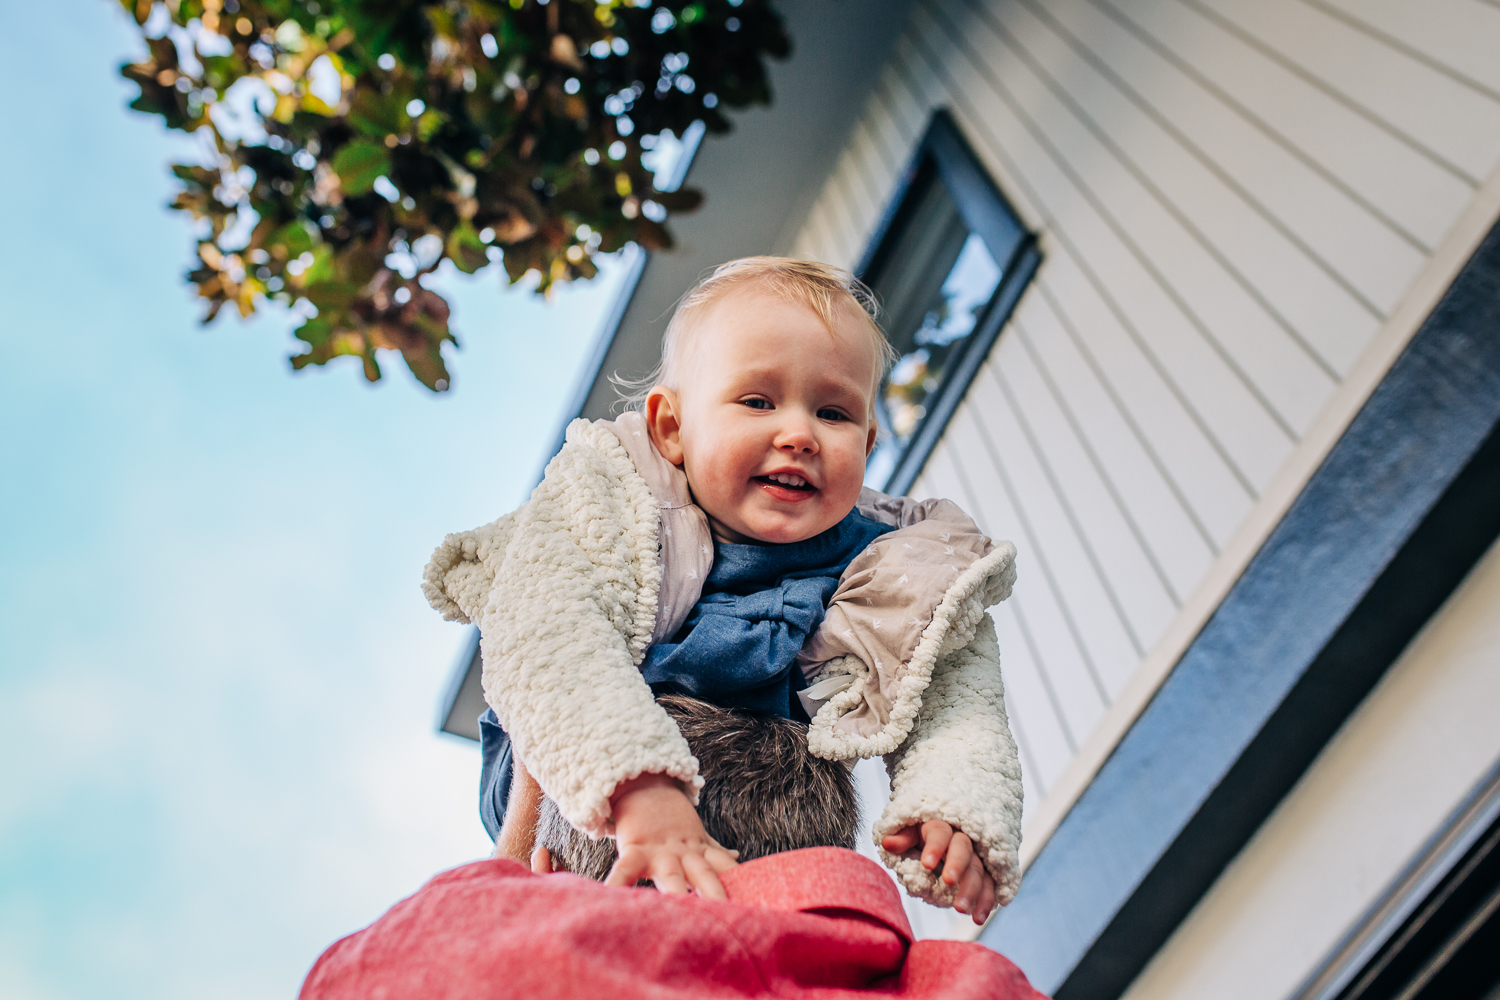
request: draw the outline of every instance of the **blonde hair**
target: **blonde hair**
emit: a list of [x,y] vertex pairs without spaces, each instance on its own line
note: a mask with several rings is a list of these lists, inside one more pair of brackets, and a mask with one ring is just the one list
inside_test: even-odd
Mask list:
[[848,271],[820,262],[773,256],[753,256],[726,262],[707,272],[680,298],[662,339],[661,361],[651,373],[640,379],[610,378],[619,387],[622,401],[627,407],[641,409],[652,387],[660,384],[676,390],[685,341],[695,319],[731,292],[752,285],[791,302],[799,303],[812,309],[832,332],[839,307],[852,304],[862,321],[860,325],[876,348],[876,370],[872,386],[872,405],[881,380],[897,356],[878,323],[879,307],[873,291]]

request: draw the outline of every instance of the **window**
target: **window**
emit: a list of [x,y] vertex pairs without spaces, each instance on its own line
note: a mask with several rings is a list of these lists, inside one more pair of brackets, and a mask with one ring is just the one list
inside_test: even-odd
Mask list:
[[1034,240],[985,172],[947,112],[937,111],[857,272],[878,295],[883,307],[882,323],[899,357],[881,391],[877,409],[882,438],[869,462],[866,482],[887,493],[904,493],[913,483],[1041,259]]

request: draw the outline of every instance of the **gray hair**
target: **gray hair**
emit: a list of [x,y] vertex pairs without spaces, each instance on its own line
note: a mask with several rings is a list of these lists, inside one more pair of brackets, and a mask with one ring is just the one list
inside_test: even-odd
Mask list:
[[[673,718],[698,760],[705,781],[697,810],[707,833],[726,848],[738,850],[741,862],[784,851],[816,846],[855,847],[859,810],[852,774],[845,764],[812,756],[807,744],[807,726],[790,719],[743,714],[683,696],[661,696],[657,701]],[[563,817],[550,797],[544,797],[539,810],[536,846],[548,848],[554,866],[602,882],[618,857],[613,839],[594,840],[573,828]]]

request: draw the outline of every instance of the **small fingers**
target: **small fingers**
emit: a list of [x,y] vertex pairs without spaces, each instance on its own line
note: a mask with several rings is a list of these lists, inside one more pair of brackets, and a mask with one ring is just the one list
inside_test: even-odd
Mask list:
[[740,853],[739,849],[732,849],[726,848],[715,839],[711,837],[706,838],[711,847],[725,852],[737,860]]
[[946,856],[942,880],[950,886],[956,886],[970,867],[970,861],[975,858],[969,837],[961,832],[957,832],[952,837]]
[[682,861],[676,856],[668,854],[658,856],[651,867],[649,876],[659,892],[670,894],[683,894],[690,890],[683,870]]
[[715,847],[705,851],[703,856],[712,870],[717,873],[722,873],[738,866],[738,851],[732,851],[719,847]]
[[981,892],[984,876],[983,870],[976,864],[962,869],[962,880],[959,884],[955,900],[955,908],[964,913],[973,913]]
[[919,828],[915,825],[910,825],[885,836],[882,840],[882,847],[887,851],[893,854],[901,854],[917,845],[921,839]]
[[921,859],[923,866],[929,870],[934,870],[942,860],[947,851],[954,829],[946,822],[939,820],[929,820],[921,825],[921,834],[924,844]]
[[991,877],[986,873],[982,881],[979,903],[974,909],[973,918],[976,924],[983,925],[995,907],[996,895],[994,883]]
[[608,886],[634,886],[638,880],[646,875],[648,859],[642,852],[634,849],[627,849],[621,853],[606,879],[604,884]]
[[687,881],[697,892],[699,896],[710,899],[723,900],[727,899],[727,895],[710,861],[703,855],[691,853],[683,856],[682,865],[685,872]]

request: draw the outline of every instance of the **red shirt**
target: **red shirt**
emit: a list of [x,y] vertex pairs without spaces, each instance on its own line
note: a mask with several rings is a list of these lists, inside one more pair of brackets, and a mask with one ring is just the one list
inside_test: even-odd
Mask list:
[[722,877],[729,902],[634,888],[610,888],[566,873],[538,876],[515,862],[494,859],[443,872],[370,926],[335,943],[319,958],[302,988],[300,1000],[472,1000],[519,997],[588,1000],[747,997],[829,1000],[873,992],[889,996],[951,1000],[1045,1000],[1008,959],[978,944],[913,939],[896,887],[877,863],[841,848],[815,848],[765,857],[739,866]]

